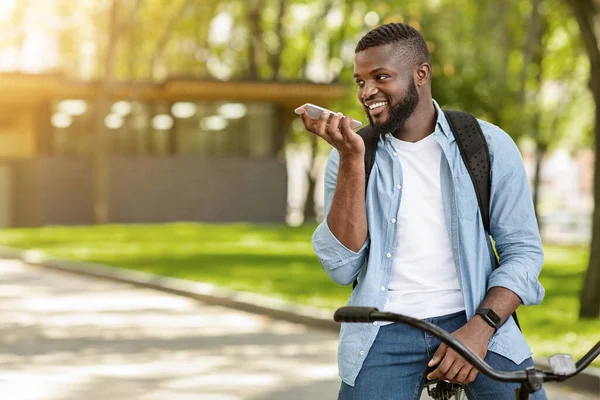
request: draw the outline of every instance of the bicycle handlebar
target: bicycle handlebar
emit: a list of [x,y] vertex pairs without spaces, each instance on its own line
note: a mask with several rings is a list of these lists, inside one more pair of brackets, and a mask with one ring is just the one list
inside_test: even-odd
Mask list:
[[565,380],[577,374],[587,367],[600,353],[600,341],[594,346],[575,364],[576,368],[574,372],[562,375],[543,371],[532,367],[524,370],[512,372],[499,371],[493,368],[483,360],[446,331],[426,321],[390,312],[382,312],[372,307],[340,307],[334,314],[334,320],[338,322],[355,323],[362,323],[380,321],[401,322],[431,334],[450,347],[481,372],[494,380],[506,382],[515,382],[524,384],[531,393],[540,389],[543,382]]

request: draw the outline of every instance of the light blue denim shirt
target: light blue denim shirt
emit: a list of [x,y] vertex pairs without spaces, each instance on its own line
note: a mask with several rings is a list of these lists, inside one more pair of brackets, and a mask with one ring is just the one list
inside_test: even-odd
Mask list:
[[[491,242],[483,227],[474,187],[448,122],[436,101],[437,120],[433,136],[442,147],[441,174],[442,195],[447,228],[464,300],[467,318],[471,318],[491,287],[503,287],[515,292],[526,306],[540,303],[544,296],[544,290],[538,279],[543,262],[543,252],[529,187],[521,155],[513,140],[500,128],[484,121],[479,122],[488,144],[491,161],[490,229],[500,260],[499,268],[495,268],[495,259]],[[315,231],[312,239],[315,251],[325,271],[334,282],[349,286],[358,276],[358,286],[352,292],[347,305],[376,307],[383,310],[397,244],[397,227],[395,223],[402,195],[403,176],[400,159],[395,157],[389,134],[379,138],[375,161],[367,188],[366,201],[369,238],[358,252],[352,251],[339,242],[329,229],[326,218],[333,199],[340,157],[335,149],[330,153],[325,172],[325,218]],[[379,329],[379,325],[354,323],[341,325],[338,354],[339,374],[345,383],[353,385]],[[489,350],[506,357],[518,364],[533,354],[512,316],[489,341]]]

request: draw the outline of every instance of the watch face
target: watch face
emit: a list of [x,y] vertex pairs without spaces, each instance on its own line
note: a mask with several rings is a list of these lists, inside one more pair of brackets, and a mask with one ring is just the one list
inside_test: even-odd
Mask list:
[[500,318],[493,310],[489,309],[486,314],[494,324],[498,325],[499,324],[501,320]]
[[487,308],[480,308],[475,312],[478,314],[482,315],[483,318],[487,320],[489,324],[493,326],[496,330],[497,329],[501,322],[501,318],[491,309]]

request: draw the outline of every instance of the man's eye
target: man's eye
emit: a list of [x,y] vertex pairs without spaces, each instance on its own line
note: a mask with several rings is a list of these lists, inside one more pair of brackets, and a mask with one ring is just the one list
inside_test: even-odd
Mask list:
[[386,76],[388,75],[380,75],[376,76],[376,79],[378,80],[382,80],[388,77]]
[[364,81],[360,80],[362,81],[355,81],[358,86],[361,87],[363,84],[364,86]]

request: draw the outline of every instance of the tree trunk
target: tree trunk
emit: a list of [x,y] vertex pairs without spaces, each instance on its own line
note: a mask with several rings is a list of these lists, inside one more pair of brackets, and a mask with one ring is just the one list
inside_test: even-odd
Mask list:
[[521,100],[524,106],[526,102],[525,91],[526,93],[527,71],[529,66],[534,58],[537,46],[542,44],[540,43],[541,29],[541,16],[539,10],[541,0],[533,0],[531,15],[529,20],[527,40],[523,52],[523,63],[521,72],[520,95]]
[[260,75],[259,66],[260,62],[259,57],[262,53],[263,49],[262,44],[262,30],[260,21],[263,2],[260,0],[256,0],[247,2],[248,6],[247,13],[249,32],[249,40],[248,45],[249,57],[248,55],[249,67],[247,78],[251,80],[258,80]]
[[538,223],[538,229],[542,230],[542,224],[539,213],[540,190],[541,176],[541,165],[544,157],[547,152],[547,145],[538,143],[536,150],[535,157],[535,173],[533,185],[533,200],[535,212],[536,219]]
[[278,11],[277,24],[275,30],[276,35],[279,43],[278,48],[270,57],[271,61],[271,66],[273,70],[272,76],[272,80],[278,81],[280,77],[280,73],[282,58],[282,51],[284,47],[283,22],[287,5],[285,0],[280,0],[278,6],[279,7]]
[[316,180],[313,174],[315,164],[317,157],[318,146],[317,139],[316,135],[310,135],[311,145],[311,161],[309,167],[307,171],[308,189],[307,191],[304,209],[304,222],[316,220],[315,204],[314,197],[315,196]]
[[108,41],[104,65],[104,75],[99,87],[96,102],[95,129],[95,148],[92,154],[94,220],[96,224],[104,224],[109,222],[109,163],[111,142],[110,133],[106,127],[104,121],[105,117],[108,113],[110,102],[110,96],[116,52],[116,46],[118,38],[117,14],[118,0],[113,0],[111,6],[109,17],[108,30]]
[[600,150],[600,74],[600,69],[596,68],[592,73],[592,82],[591,86],[593,93],[596,106],[595,111],[596,122],[594,131],[595,135],[595,151],[596,157],[594,175],[594,206],[593,217],[592,238],[590,259],[580,298],[581,305],[579,314],[580,318],[596,318],[600,317],[600,164],[597,156]]
[[[542,224],[539,213],[539,187],[541,179],[541,166],[544,156],[547,152],[549,144],[542,132],[542,128],[541,124],[542,118],[540,106],[534,108],[531,120],[531,126],[533,130],[533,136],[536,143],[536,147],[534,188],[534,204],[535,214],[538,225],[538,229],[541,230]],[[545,19],[540,14],[538,8],[532,12],[538,17],[531,17],[536,20],[535,24],[538,28],[534,33],[534,39],[532,43],[531,56],[531,65],[537,65],[538,71],[535,78],[538,90],[535,95],[534,104],[539,104],[539,93],[542,87],[544,47],[543,46],[543,36],[547,25]]]
[[304,222],[312,222],[316,221],[315,204],[314,198],[316,187],[316,181],[308,173],[308,186],[307,195],[305,203],[304,214]]
[[[598,1],[586,0],[569,0],[569,3],[578,22],[582,39],[589,57],[591,65],[591,76],[590,87],[595,103],[595,155],[600,149],[600,52],[598,40],[600,32],[596,30],[594,21],[597,19],[600,8]],[[592,238],[589,264],[580,298],[581,304],[579,318],[600,318],[600,165],[596,156],[594,176],[594,204]]]

